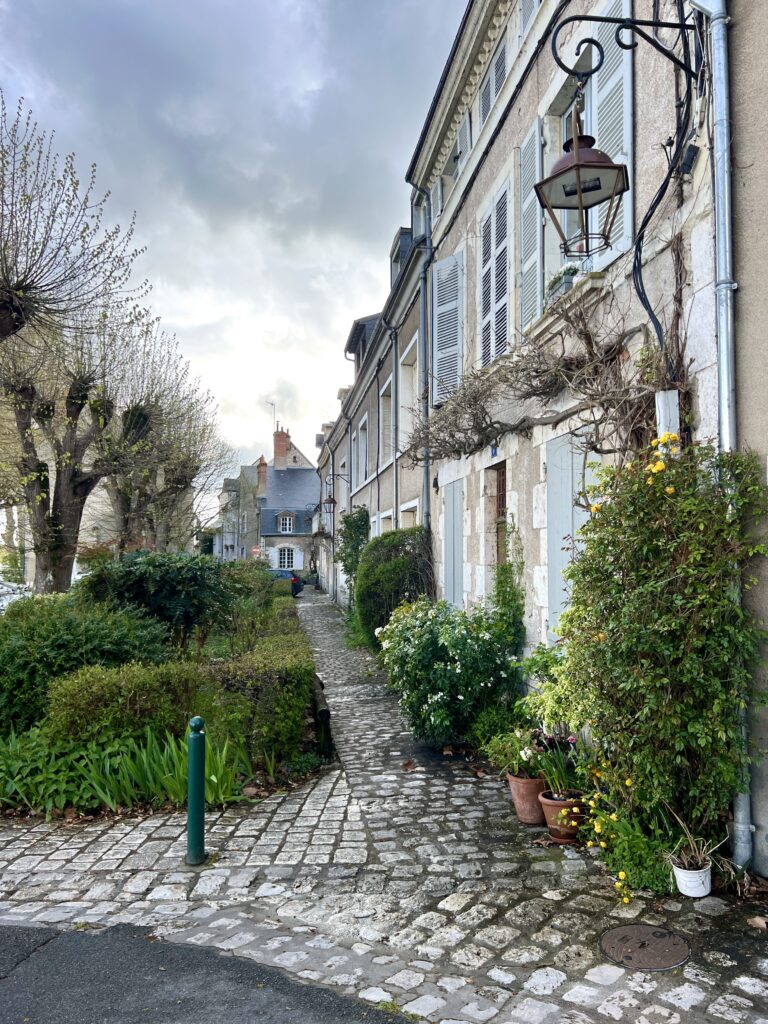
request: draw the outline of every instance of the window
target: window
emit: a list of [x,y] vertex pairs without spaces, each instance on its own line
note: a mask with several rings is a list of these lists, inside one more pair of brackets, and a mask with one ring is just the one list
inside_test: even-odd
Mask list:
[[540,5],[541,0],[521,0],[520,12],[521,22],[520,32],[522,37],[526,33],[533,19],[534,14]]
[[351,443],[351,485],[353,492],[359,485],[359,449],[357,432],[352,434]]
[[463,344],[463,254],[459,252],[435,263],[432,272],[432,402],[436,405],[442,403],[455,391],[462,376]]
[[281,515],[279,518],[279,533],[294,533],[294,517],[291,515]]
[[[572,100],[569,106],[561,118],[561,145],[573,138],[575,133],[577,117],[576,101]],[[561,225],[565,236],[569,239],[579,234],[581,230],[581,219],[578,210],[563,210],[561,214]],[[588,79],[585,88],[583,109],[580,113],[582,134],[591,134],[591,112],[589,80]],[[590,231],[590,211],[585,211],[587,231]]]
[[492,108],[493,102],[500,92],[507,75],[507,60],[506,39],[502,39],[491,61],[489,69],[480,89],[479,100],[480,125],[485,124]]
[[493,468],[496,476],[495,519],[496,531],[496,564],[504,564],[507,560],[507,485],[506,462],[503,462]]
[[418,502],[411,502],[401,507],[399,521],[400,528],[410,528],[418,525]]
[[446,485],[442,488],[444,523],[444,599],[457,607],[463,607],[463,518],[464,506],[463,481],[457,481]]
[[358,429],[358,455],[359,459],[358,472],[358,485],[362,485],[367,480],[369,471],[368,444],[368,423],[366,415],[360,423]]
[[380,392],[379,407],[379,447],[381,464],[385,464],[391,460],[393,449],[392,397],[392,382],[391,377]]
[[402,451],[406,446],[414,425],[414,417],[419,389],[418,383],[417,350],[418,334],[416,334],[400,358],[399,365],[398,400],[398,450]]
[[294,549],[290,547],[281,547],[278,551],[278,567],[281,569],[294,569]]
[[496,199],[490,211],[481,224],[480,295],[481,353],[481,366],[487,366],[495,358],[503,354],[507,350],[509,334],[509,294],[508,199],[508,190],[506,185]]
[[348,496],[347,479],[345,479],[348,475],[346,460],[342,460],[339,465],[338,486],[338,502],[340,509],[346,509],[348,501]]

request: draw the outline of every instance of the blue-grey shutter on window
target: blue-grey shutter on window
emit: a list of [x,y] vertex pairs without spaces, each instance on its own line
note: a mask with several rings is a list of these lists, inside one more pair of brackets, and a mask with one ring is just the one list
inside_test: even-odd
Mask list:
[[520,156],[520,278],[521,327],[524,329],[541,314],[543,298],[543,243],[542,212],[534,188],[534,183],[542,177],[542,154],[540,121],[536,118],[521,147]]
[[567,605],[567,598],[563,574],[573,555],[573,545],[578,531],[589,515],[582,504],[576,504],[585,484],[589,485],[593,474],[588,468],[585,481],[585,455],[578,438],[571,434],[566,434],[546,442],[547,549],[549,628],[550,635],[554,637],[560,615]]
[[446,485],[442,488],[444,511],[444,535],[443,539],[444,559],[444,582],[445,600],[459,607],[463,605],[463,481],[457,481]]
[[438,261],[432,267],[432,404],[441,404],[456,390],[462,375],[463,343],[463,257],[460,252]]

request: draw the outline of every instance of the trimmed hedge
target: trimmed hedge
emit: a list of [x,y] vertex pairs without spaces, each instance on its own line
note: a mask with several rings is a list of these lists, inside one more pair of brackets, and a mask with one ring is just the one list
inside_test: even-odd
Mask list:
[[422,594],[432,597],[433,577],[429,536],[422,526],[393,531],[372,539],[362,551],[355,583],[356,611],[361,629],[369,645],[373,647],[378,645],[376,630],[385,626],[395,608],[405,601],[413,601]]
[[266,632],[252,651],[230,661],[210,666],[210,677],[225,690],[245,695],[251,703],[252,713],[250,732],[251,747],[255,755],[274,754],[282,761],[297,755],[303,737],[307,710],[310,704],[314,665],[311,648],[299,624],[292,598],[276,598],[273,603],[273,615],[265,627]]
[[57,740],[104,739],[138,734],[148,727],[160,735],[167,732],[184,737],[189,719],[194,714],[202,715],[206,723],[206,731],[223,744],[227,739],[239,744],[249,732],[251,723],[251,705],[244,696],[224,690],[213,682],[206,667],[190,662],[176,662],[155,666],[133,664],[112,668],[93,666],[54,680],[50,685],[47,730]]
[[90,665],[115,666],[132,661],[160,663],[168,657],[166,626],[134,609],[119,609],[79,602],[67,594],[22,599],[12,603],[0,618],[0,732],[22,731],[37,723],[45,713],[48,684],[57,677]]

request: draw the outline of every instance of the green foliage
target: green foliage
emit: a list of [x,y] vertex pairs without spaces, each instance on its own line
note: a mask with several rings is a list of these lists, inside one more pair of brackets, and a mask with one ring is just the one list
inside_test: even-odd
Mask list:
[[498,623],[494,612],[481,608],[468,612],[457,609],[445,602],[432,603],[424,596],[415,602],[397,607],[379,636],[383,661],[388,671],[391,684],[400,695],[400,706],[416,737],[437,745],[465,736],[482,711],[512,700],[516,692],[518,663],[513,652],[498,639],[505,631],[497,629]]
[[361,630],[369,646],[377,647],[377,631],[386,625],[394,609],[404,601],[413,601],[421,594],[431,595],[433,577],[429,536],[422,526],[388,532],[371,540],[361,552],[355,583],[356,609]]
[[503,732],[492,736],[484,745],[483,751],[491,763],[501,771],[522,778],[536,778],[542,774],[546,749],[538,732],[529,728]]
[[21,584],[25,583],[24,576],[23,554],[17,546],[10,549],[4,548],[0,557],[1,578],[10,583]]
[[667,857],[668,851],[674,846],[676,837],[673,830],[663,815],[647,817],[641,822],[611,803],[602,791],[596,791],[588,802],[588,815],[582,830],[588,846],[597,846],[610,873],[617,876],[630,889],[647,889],[659,893],[668,893],[674,891],[671,872]]
[[354,595],[357,572],[362,552],[368,542],[370,531],[370,518],[368,510],[365,506],[355,507],[351,512],[342,513],[337,533],[336,555],[348,582],[351,603],[354,603]]
[[513,732],[517,726],[523,724],[520,716],[516,710],[516,705],[507,699],[498,703],[482,709],[472,723],[467,734],[468,739],[472,745],[478,748],[483,748],[493,738],[502,734]]
[[226,623],[234,603],[245,588],[240,578],[209,557],[180,554],[133,552],[118,561],[97,563],[76,585],[77,589],[93,601],[110,603],[119,606],[131,605],[139,608],[168,625],[175,642],[182,650],[186,650],[193,630],[197,630],[202,643],[212,627]]
[[311,649],[299,625],[294,602],[289,599],[275,599],[273,615],[266,623],[264,634],[250,652],[227,662],[210,666],[211,679],[224,689],[247,696],[251,706],[250,746],[256,755],[263,756],[265,751],[281,760],[295,757],[302,741],[314,674],[314,665]]
[[264,628],[264,622],[271,607],[277,581],[272,576],[266,563],[258,561],[226,563],[222,568],[225,582],[233,592],[233,599],[224,629],[227,638],[230,654],[235,655],[247,652],[255,645]]
[[224,690],[211,681],[205,668],[193,662],[174,662],[155,666],[147,666],[134,663],[114,668],[86,667],[70,675],[57,678],[50,683],[47,729],[55,740],[103,739],[139,733],[149,726],[158,734],[169,732],[177,736],[185,735],[189,718],[196,713],[205,719],[207,734],[222,742],[229,740],[239,743],[248,734],[251,714],[249,702],[243,696]]
[[553,706],[576,727],[588,726],[597,745],[603,749],[618,782],[611,796],[636,820],[650,819],[665,804],[699,833],[725,814],[733,792],[744,788],[749,759],[740,727],[739,711],[748,703],[761,633],[750,612],[737,599],[740,586],[753,582],[743,574],[752,558],[766,551],[752,536],[753,526],[765,518],[768,502],[762,467],[752,453],[716,453],[711,447],[692,445],[679,452],[675,437],[665,436],[623,468],[602,469],[593,492],[592,517],[580,531],[582,545],[567,571],[572,605],[559,622],[566,655],[555,671]]
[[[168,735],[160,741],[150,728],[140,738],[128,737],[101,742],[94,740],[84,743],[53,740],[45,731],[35,728],[18,736],[14,734],[0,740],[0,806],[48,813],[70,806],[82,811],[127,808],[141,804],[183,804],[186,798],[187,750],[186,739]],[[241,749],[227,742],[218,745],[209,741],[207,755],[206,802],[211,805],[223,805],[237,798],[242,774],[247,774],[248,766]]]
[[0,618],[0,720],[3,730],[23,730],[39,721],[45,711],[48,683],[57,677],[88,665],[116,666],[131,661],[161,663],[167,656],[167,632],[164,626],[133,609],[113,609],[106,606],[82,604],[68,596],[53,595],[14,601]]
[[506,560],[496,566],[491,603],[496,611],[499,627],[506,629],[508,646],[518,657],[522,655],[525,642],[525,601],[524,566],[520,534],[511,519],[506,526]]

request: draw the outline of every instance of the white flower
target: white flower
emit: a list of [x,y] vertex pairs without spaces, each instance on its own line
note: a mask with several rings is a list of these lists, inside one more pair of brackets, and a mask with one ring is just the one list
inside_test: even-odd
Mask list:
[[464,699],[463,695],[459,694],[458,696],[457,694],[458,700],[459,700],[463,701]]
[[374,630],[375,636],[379,637],[378,636],[383,632],[383,627],[378,627]]

